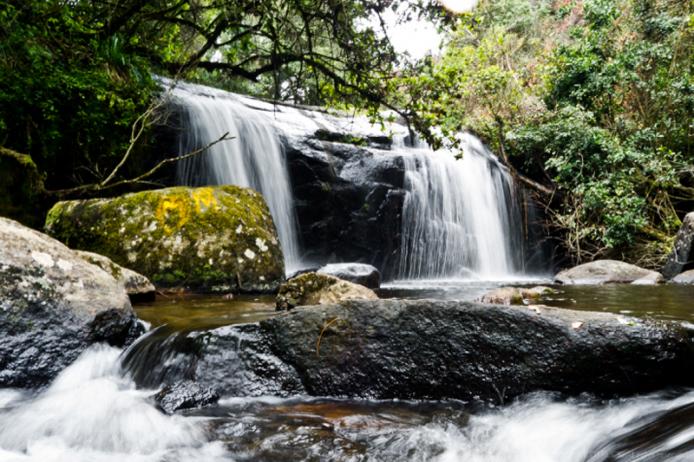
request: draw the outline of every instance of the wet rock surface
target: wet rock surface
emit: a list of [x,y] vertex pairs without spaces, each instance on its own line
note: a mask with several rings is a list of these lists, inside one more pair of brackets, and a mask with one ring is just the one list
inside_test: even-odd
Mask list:
[[51,209],[46,220],[46,231],[73,248],[95,252],[108,257],[121,266],[135,268],[160,287],[186,287],[202,291],[225,292],[266,292],[276,290],[284,276],[284,260],[274,224],[266,203],[260,194],[250,189],[233,186],[195,188],[179,187],[128,194],[115,198],[60,202]]
[[165,413],[170,414],[180,410],[201,407],[215,403],[220,398],[215,390],[207,387],[203,387],[196,383],[191,381],[183,381],[175,384],[166,386],[154,396],[154,400]]
[[605,313],[571,311],[540,306],[524,307],[491,306],[465,302],[421,300],[417,301],[380,300],[376,301],[350,301],[335,305],[300,308],[257,324],[225,327],[202,333],[191,333],[188,339],[198,346],[197,353],[189,357],[191,366],[185,379],[197,381],[202,387],[215,387],[222,396],[305,393],[317,396],[356,397],[378,399],[480,399],[502,402],[528,392],[544,390],[573,394],[588,392],[603,396],[628,395],[673,386],[694,384],[694,372],[690,366],[694,357],[691,333],[678,324],[647,321]]
[[289,310],[301,305],[323,305],[335,303],[347,300],[375,300],[379,297],[369,288],[326,274],[310,272],[293,278],[282,284],[276,297],[276,310]]
[[284,140],[288,168],[291,179],[302,242],[308,251],[307,258],[325,262],[326,255],[334,260],[366,262],[382,270],[395,267],[401,243],[402,211],[405,197],[404,182],[405,170],[403,158],[392,152],[340,142],[341,138],[322,140],[312,136],[304,137],[295,136]]
[[92,343],[104,342],[121,347],[131,342],[142,332],[123,287],[109,274],[98,267],[87,262],[58,241],[8,219],[0,218],[0,339],[0,386],[33,388],[46,384],[74,360]]
[[575,284],[579,285],[592,284],[621,283],[646,283],[650,284],[663,281],[663,277],[657,272],[638,267],[638,266],[615,260],[598,260],[587,263],[562,271],[555,276],[555,282],[563,284]]
[[675,239],[675,243],[672,251],[663,267],[662,272],[665,278],[670,279],[674,277],[682,272],[690,270],[694,270],[694,212],[690,212],[684,218],[681,226]]
[[373,289],[379,289],[381,281],[381,275],[377,268],[371,265],[359,263],[336,263],[326,265],[317,270],[318,273],[331,275],[341,279]]

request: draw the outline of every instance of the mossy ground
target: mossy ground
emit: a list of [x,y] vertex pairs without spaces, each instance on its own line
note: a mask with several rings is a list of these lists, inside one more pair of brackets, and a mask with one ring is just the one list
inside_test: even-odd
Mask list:
[[28,226],[35,227],[40,227],[43,213],[46,213],[41,202],[45,192],[43,178],[30,156],[13,151],[0,146],[0,215],[17,220]]

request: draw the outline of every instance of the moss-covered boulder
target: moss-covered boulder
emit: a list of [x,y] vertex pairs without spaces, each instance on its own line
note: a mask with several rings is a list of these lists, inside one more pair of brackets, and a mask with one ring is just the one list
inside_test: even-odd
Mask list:
[[43,178],[30,156],[13,151],[0,146],[0,216],[8,217],[17,220],[26,225],[40,228],[44,211],[42,201],[45,192]]
[[234,292],[263,292],[276,290],[284,275],[284,262],[276,230],[266,203],[260,194],[252,190],[233,186],[195,188],[178,187],[134,193],[114,198],[59,202],[49,212],[45,224],[46,231],[72,248],[94,252],[108,257],[121,266],[132,268],[145,275],[157,285],[165,287],[187,287],[196,290]]
[[297,306],[308,305],[326,305],[348,300],[374,300],[379,298],[374,291],[364,286],[340,279],[334,276],[313,272],[309,272],[298,276],[289,280],[280,287],[276,300],[276,310],[289,310]]
[[495,289],[481,296],[477,301],[486,304],[511,305],[521,305],[536,301],[540,299],[544,295],[556,293],[557,291],[549,287],[540,286],[530,288],[504,287]]

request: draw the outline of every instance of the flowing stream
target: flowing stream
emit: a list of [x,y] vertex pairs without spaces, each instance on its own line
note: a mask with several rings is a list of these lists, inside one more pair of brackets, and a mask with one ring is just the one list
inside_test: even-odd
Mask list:
[[[167,322],[169,335],[144,337],[149,341],[145,349],[140,341],[127,352],[98,344],[85,352],[45,389],[32,391],[0,390],[0,460],[4,462],[200,461],[406,461],[525,462],[681,462],[694,460],[694,390],[673,390],[623,399],[599,400],[587,395],[573,398],[542,392],[526,395],[504,406],[458,401],[391,401],[357,400],[296,396],[288,398],[223,396],[218,405],[168,416],[158,410],[151,398],[158,387],[155,383],[148,389],[137,388],[131,377],[158,363],[163,367],[174,360],[165,354],[170,339],[187,331],[274,316],[269,300],[242,298],[233,301],[211,298],[171,299],[139,310],[139,315],[155,324]],[[120,362],[127,354],[144,355],[145,361],[135,361],[136,369],[126,373]]]

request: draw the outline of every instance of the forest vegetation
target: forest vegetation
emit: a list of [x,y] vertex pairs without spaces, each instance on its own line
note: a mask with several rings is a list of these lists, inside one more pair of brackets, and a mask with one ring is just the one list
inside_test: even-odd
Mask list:
[[[458,132],[469,129],[483,138],[544,206],[552,230],[573,262],[609,257],[623,259],[648,267],[660,266],[683,215],[694,208],[694,59],[694,17],[690,0],[482,0],[472,12],[454,16],[435,2],[388,0],[1,0],[0,5],[0,146],[30,155],[45,180],[47,193],[108,181],[126,151],[136,152],[117,174],[119,178],[135,177],[153,166],[142,164],[157,140],[152,108],[162,91],[156,76],[190,80],[263,98],[363,112],[377,120],[386,112],[400,117],[432,145],[455,147]],[[441,53],[415,60],[395,52],[378,18],[389,8],[400,10],[403,21],[413,17],[434,22],[446,39]]]

